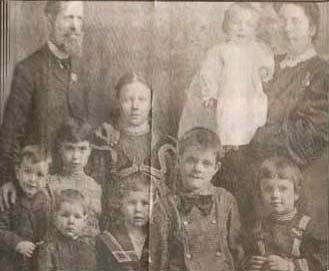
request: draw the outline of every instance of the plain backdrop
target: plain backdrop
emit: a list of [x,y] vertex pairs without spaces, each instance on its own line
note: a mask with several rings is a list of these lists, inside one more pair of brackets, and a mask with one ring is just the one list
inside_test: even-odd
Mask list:
[[[155,93],[153,117],[153,125],[172,135],[176,135],[179,118],[185,98],[185,92],[198,68],[199,64],[208,49],[225,38],[221,28],[224,10],[230,3],[200,2],[130,2],[86,1],[85,6],[83,64],[88,71],[88,88],[90,92],[90,100],[89,104],[92,114],[92,121],[98,123],[108,119],[110,113],[116,110],[116,103],[113,94],[115,85],[119,77],[128,71],[139,71],[145,74]],[[46,41],[47,33],[43,10],[46,1],[9,1],[10,59],[7,69],[6,88],[2,91],[1,110],[3,112],[4,102],[8,96],[12,73],[15,63],[34,51]],[[317,48],[321,55],[329,55],[329,35],[328,31],[329,3],[320,3],[321,24]],[[271,20],[261,24],[264,38],[280,45],[278,32],[271,27]],[[272,4],[263,4],[264,14],[273,15]]]

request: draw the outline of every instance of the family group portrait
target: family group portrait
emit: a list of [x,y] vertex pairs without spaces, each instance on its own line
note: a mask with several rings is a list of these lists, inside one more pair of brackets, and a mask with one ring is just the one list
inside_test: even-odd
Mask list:
[[116,1],[40,1],[4,0],[1,4],[0,178],[0,271],[328,271],[329,114],[329,2],[301,1],[262,2]]

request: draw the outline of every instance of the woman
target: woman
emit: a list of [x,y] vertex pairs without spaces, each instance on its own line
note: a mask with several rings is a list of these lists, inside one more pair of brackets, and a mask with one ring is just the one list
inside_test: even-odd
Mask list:
[[[314,48],[314,43],[319,27],[319,8],[316,3],[293,3],[278,3],[275,7],[278,14],[282,20],[287,47],[287,53],[276,58],[275,72],[273,78],[266,87],[266,92],[268,96],[268,113],[266,125],[259,129],[249,146],[241,149],[239,153],[231,153],[227,156],[223,166],[225,178],[232,189],[237,191],[236,195],[240,201],[240,206],[245,212],[250,213],[250,205],[246,204],[243,199],[248,192],[252,192],[256,169],[265,158],[276,154],[285,156],[292,160],[304,171],[306,176],[310,173],[311,188],[315,192],[309,191],[314,198],[322,191],[323,199],[327,200],[327,181],[320,178],[325,179],[328,175],[327,170],[328,158],[323,157],[328,146],[328,136],[329,132],[328,119],[328,107],[329,65],[318,56]],[[323,216],[323,206],[316,210],[320,217],[321,210]],[[252,222],[252,216],[246,216],[246,222]],[[235,174],[239,174],[235,182],[232,178]],[[326,170],[321,173],[318,169]]]
[[285,3],[276,5],[276,9],[283,22],[285,37],[287,41],[287,55],[277,57],[276,68],[273,80],[269,84],[267,93],[269,98],[269,109],[267,122],[265,126],[258,131],[257,135],[253,141],[251,147],[261,147],[261,152],[265,154],[266,152],[285,154],[301,167],[305,167],[313,160],[320,156],[328,142],[328,78],[329,73],[328,64],[318,56],[314,48],[313,42],[316,37],[318,31],[320,14],[317,4],[313,3]]
[[[114,121],[113,129],[107,129],[105,135],[98,131],[93,148],[94,150],[92,156],[95,179],[100,181],[103,185],[104,191],[104,195],[103,202],[106,202],[112,191],[113,183],[135,172],[143,172],[151,175],[153,180],[159,185],[157,192],[160,197],[162,193],[166,193],[166,184],[173,189],[171,174],[174,167],[175,159],[175,140],[169,136],[164,136],[150,127],[150,118],[152,102],[152,90],[148,85],[142,76],[136,73],[129,73],[121,77],[116,87],[118,102],[120,106],[120,111],[118,120]],[[113,142],[115,137],[112,133],[116,133],[114,129],[120,134],[117,142]],[[107,143],[114,143],[112,146]]]

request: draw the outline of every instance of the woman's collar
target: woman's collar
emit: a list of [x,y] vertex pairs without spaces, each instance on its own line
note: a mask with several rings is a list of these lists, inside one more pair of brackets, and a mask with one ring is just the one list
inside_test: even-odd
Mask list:
[[294,56],[287,54],[285,58],[281,61],[280,66],[281,69],[288,67],[294,67],[298,64],[302,62],[306,61],[312,58],[317,55],[317,54],[313,46],[312,47],[308,49],[301,54],[297,56]]
[[140,126],[126,126],[122,124],[120,124],[121,129],[120,130],[126,134],[128,135],[137,136],[144,135],[150,132],[150,126],[148,122],[147,122]]

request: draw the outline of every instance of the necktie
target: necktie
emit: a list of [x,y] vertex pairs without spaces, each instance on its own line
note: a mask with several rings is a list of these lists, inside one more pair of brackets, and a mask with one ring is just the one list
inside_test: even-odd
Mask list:
[[61,68],[63,68],[67,70],[69,70],[71,66],[71,62],[69,58],[64,58],[66,59],[58,59],[59,64]]
[[182,196],[181,199],[181,211],[182,211],[184,215],[186,215],[190,213],[193,207],[195,207],[199,209],[204,216],[209,215],[211,211],[213,203],[213,200],[211,195],[197,195],[195,196]]

